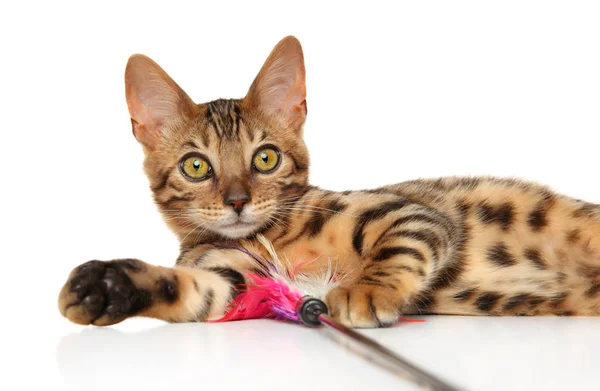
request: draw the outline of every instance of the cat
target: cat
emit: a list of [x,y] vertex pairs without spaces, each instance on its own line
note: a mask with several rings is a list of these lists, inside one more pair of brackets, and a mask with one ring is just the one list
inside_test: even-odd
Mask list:
[[600,206],[559,194],[542,185],[515,179],[487,177],[449,177],[415,180],[371,190],[336,192],[324,190],[308,184],[309,154],[302,137],[307,111],[303,49],[295,36],[285,37],[274,47],[243,99],[221,99],[198,105],[151,58],[138,54],[129,57],[125,72],[126,98],[134,134],[145,154],[144,168],[158,208],[180,242],[180,254],[173,268],[150,265],[134,258],[87,262],[74,269],[59,294],[60,313],[75,324],[111,325],[133,316],[153,317],[170,322],[199,322],[221,318],[249,274],[257,269],[247,254],[218,244],[236,243],[258,254],[268,255],[255,238],[259,233],[272,242],[279,255],[296,263],[303,273],[321,274],[331,261],[343,279],[323,296],[333,317],[343,324],[356,328],[386,327],[395,323],[401,314],[514,315],[571,315],[594,316],[600,315]]

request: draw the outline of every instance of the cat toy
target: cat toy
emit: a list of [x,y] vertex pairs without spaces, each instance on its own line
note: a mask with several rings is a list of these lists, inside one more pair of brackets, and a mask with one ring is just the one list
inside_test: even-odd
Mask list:
[[[419,368],[389,349],[362,334],[335,321],[329,314],[327,305],[317,297],[322,296],[324,291],[330,289],[338,284],[335,271],[331,266],[320,276],[309,276],[298,272],[299,268],[311,261],[301,262],[292,266],[283,262],[277,255],[273,246],[264,236],[258,234],[257,239],[266,249],[272,259],[267,260],[242,247],[236,246],[219,246],[219,248],[238,250],[248,255],[256,264],[258,272],[247,276],[247,282],[233,301],[229,305],[224,316],[212,322],[224,322],[249,319],[260,319],[267,318],[301,324],[316,328],[321,327],[328,331],[327,335],[373,363],[404,379],[408,379],[425,389],[440,391],[457,391],[458,389]],[[421,322],[400,317],[400,321]]]

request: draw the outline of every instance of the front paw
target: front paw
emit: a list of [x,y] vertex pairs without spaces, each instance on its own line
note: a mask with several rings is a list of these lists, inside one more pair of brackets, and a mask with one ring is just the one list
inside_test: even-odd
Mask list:
[[73,322],[82,325],[92,324],[97,325],[108,325],[117,323],[147,307],[150,303],[150,293],[142,289],[138,289],[127,274],[140,272],[144,265],[141,261],[126,259],[128,260],[102,261],[89,261],[79,266],[72,271],[67,282],[60,291],[58,304],[61,314]]
[[341,287],[335,288],[329,292],[326,298],[326,302],[331,316],[338,321],[347,326],[357,328],[366,328],[387,327],[396,323],[406,302],[405,296],[399,290],[389,287],[381,287],[368,285],[355,284],[347,287]]

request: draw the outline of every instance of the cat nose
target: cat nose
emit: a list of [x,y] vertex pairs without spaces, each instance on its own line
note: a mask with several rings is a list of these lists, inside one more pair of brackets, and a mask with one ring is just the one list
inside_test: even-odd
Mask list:
[[240,215],[243,209],[245,204],[247,204],[250,200],[250,196],[246,193],[240,193],[234,194],[229,195],[224,199],[225,204],[232,206],[235,212]]
[[248,203],[251,200],[250,193],[247,183],[240,180],[232,180],[229,185],[226,189],[224,196],[224,203],[233,207],[234,211],[239,215],[240,215],[243,209],[244,205]]
[[238,199],[234,200],[228,199],[224,202],[227,204],[232,206],[235,212],[239,215],[242,211],[245,204],[250,200],[249,197],[245,197],[242,199]]

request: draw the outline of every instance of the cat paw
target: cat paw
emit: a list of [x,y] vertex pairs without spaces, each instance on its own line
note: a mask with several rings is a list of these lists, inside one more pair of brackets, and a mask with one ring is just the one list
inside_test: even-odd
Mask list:
[[60,291],[58,304],[61,314],[74,323],[85,325],[91,324],[101,326],[115,324],[136,313],[150,304],[150,293],[142,289],[138,289],[132,281],[128,273],[140,273],[145,265],[140,261],[132,259],[110,261],[89,261],[79,266],[72,271],[67,282]]
[[401,314],[400,310],[405,305],[406,301],[403,295],[396,289],[384,287],[378,287],[367,285],[356,284],[346,287],[339,287],[335,288],[329,292],[326,298],[326,302],[331,316],[338,321],[347,326],[357,328],[379,328],[391,326],[397,322]]

